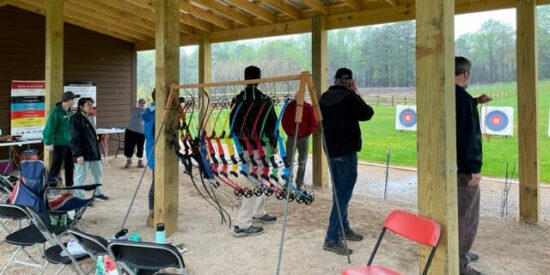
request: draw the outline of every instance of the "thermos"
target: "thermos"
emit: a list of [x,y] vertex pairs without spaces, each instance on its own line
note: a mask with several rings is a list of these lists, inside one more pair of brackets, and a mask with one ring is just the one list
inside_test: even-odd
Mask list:
[[155,242],[160,244],[164,244],[165,242],[165,227],[163,223],[158,223],[156,227],[156,233]]

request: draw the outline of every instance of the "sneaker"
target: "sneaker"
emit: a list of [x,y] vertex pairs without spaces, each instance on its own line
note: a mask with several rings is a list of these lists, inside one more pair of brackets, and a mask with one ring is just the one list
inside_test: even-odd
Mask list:
[[109,199],[109,197],[103,194],[98,194],[100,195],[95,195],[94,197],[99,200],[104,201]]
[[128,158],[126,163],[124,167],[125,168],[127,169],[128,168],[131,166],[132,160],[129,158]]
[[151,214],[149,214],[146,221],[146,225],[147,227],[151,227],[152,229],[154,222],[154,216],[151,212]]
[[474,262],[478,261],[479,257],[479,255],[471,251],[469,253],[468,251],[467,257],[469,258],[470,262]]
[[345,247],[344,243],[340,240],[337,241],[329,243],[325,242],[323,245],[323,249],[329,251],[333,252],[340,255],[351,255],[353,252],[353,250]]
[[263,233],[263,228],[260,226],[250,226],[249,228],[243,229],[236,226],[234,227],[234,231],[233,233],[235,237],[240,238],[248,236],[251,236],[258,235]]
[[266,214],[260,217],[253,217],[253,221],[255,221],[265,223],[274,223],[277,219],[277,217],[273,216],[268,215],[270,214]]
[[303,183],[301,184],[297,184],[297,190],[302,191],[304,191],[304,184]]
[[[363,239],[363,235],[357,233],[352,230],[351,230],[345,234],[347,242],[348,241],[362,241]],[[340,239],[342,240],[343,238],[341,235]]]
[[137,167],[140,168],[144,168],[145,167],[142,159],[140,159],[139,158]]
[[479,271],[469,265],[467,266],[466,266],[465,270],[460,273],[460,275],[485,275],[485,273]]

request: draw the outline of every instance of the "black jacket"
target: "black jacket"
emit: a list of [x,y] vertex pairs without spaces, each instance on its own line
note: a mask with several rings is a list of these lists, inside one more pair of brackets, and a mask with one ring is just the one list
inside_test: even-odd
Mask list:
[[481,132],[479,119],[479,115],[477,109],[477,101],[469,95],[465,89],[460,86],[456,85],[455,91],[456,93],[456,125],[457,147],[457,157],[458,173],[478,173],[481,171],[482,161],[482,151]]
[[323,122],[325,137],[327,143],[329,158],[338,157],[361,151],[362,143],[359,121],[366,121],[371,119],[374,114],[372,107],[365,103],[360,96],[346,87],[334,85],[329,88],[321,97],[320,102],[320,106],[323,117]]
[[101,160],[101,156],[99,146],[98,137],[95,129],[91,122],[79,111],[70,118],[70,124],[71,138],[70,145],[73,156],[74,162],[79,157],[83,156],[85,161],[92,161]]
[[[263,121],[266,115],[268,116],[265,124],[264,131],[265,136],[269,138],[269,141],[272,147],[276,147],[277,143],[276,136],[274,132],[277,120],[277,116],[274,108],[268,108],[273,104],[271,98],[252,86],[247,86],[244,91],[241,91],[237,96],[233,98],[232,105],[235,105],[230,115],[231,123],[234,118],[234,122],[231,134],[241,137],[245,135],[250,139],[253,135],[252,130],[256,119],[259,115],[259,121],[256,129],[256,133],[260,139],[262,134],[260,131]],[[259,112],[261,105],[265,100],[265,107],[260,115]],[[257,149],[255,142],[251,142],[253,149]],[[242,101],[242,105],[237,113],[237,107]],[[249,113],[244,122],[247,111]],[[244,144],[240,138],[242,146]],[[269,113],[266,111],[270,110]]]

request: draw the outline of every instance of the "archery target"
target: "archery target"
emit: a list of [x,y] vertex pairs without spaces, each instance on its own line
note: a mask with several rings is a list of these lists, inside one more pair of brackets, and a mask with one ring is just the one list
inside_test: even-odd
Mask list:
[[417,129],[417,119],[416,106],[408,105],[397,105],[396,108],[396,126],[395,126],[397,130],[405,130],[416,131]]
[[481,110],[482,117],[480,122],[481,124],[481,129],[484,134],[495,135],[513,136],[514,120],[514,107],[492,107],[483,106]]

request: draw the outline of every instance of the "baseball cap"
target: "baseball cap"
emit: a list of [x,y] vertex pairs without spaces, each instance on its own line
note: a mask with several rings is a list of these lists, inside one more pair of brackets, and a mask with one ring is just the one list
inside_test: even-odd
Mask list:
[[339,68],[336,72],[334,77],[340,79],[345,79],[349,80],[352,79],[352,72],[350,69],[346,68]]
[[66,91],[68,92],[64,92],[62,97],[62,101],[65,102],[76,98],[80,98],[80,95],[76,95],[72,92],[70,91]]
[[140,103],[146,103],[146,100],[143,98],[141,98],[137,101]]

